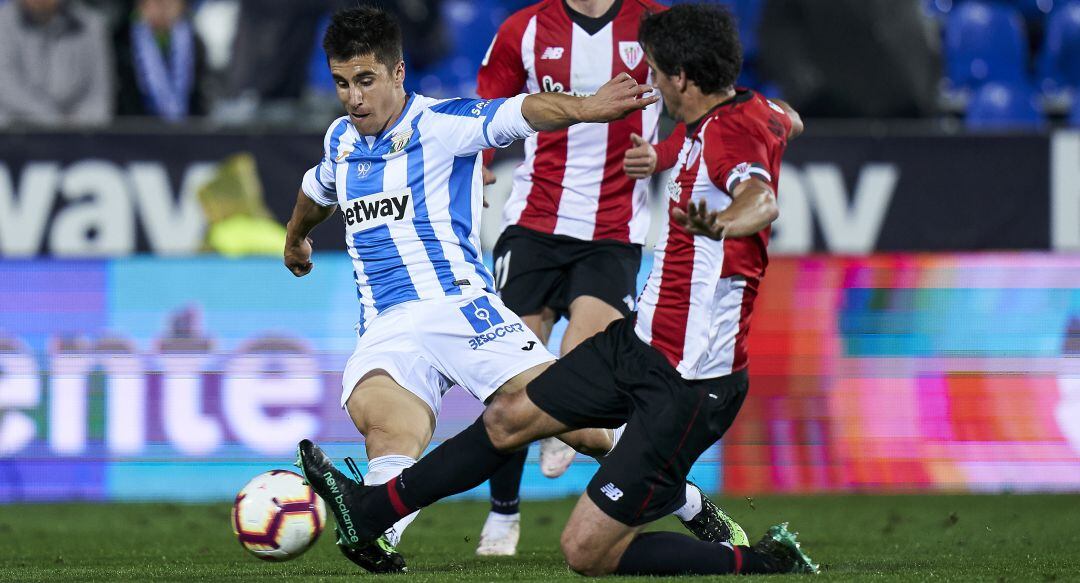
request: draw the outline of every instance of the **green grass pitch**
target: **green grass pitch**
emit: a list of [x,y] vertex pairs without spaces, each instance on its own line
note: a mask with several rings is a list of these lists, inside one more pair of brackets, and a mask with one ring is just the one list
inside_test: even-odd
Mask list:
[[[769,524],[789,520],[811,556],[826,567],[820,581],[1080,581],[1080,495],[934,496],[821,496],[718,499],[756,539]],[[133,504],[0,505],[0,581],[139,581],[158,580],[309,581],[353,580],[365,576],[336,552],[329,530],[307,554],[291,562],[275,564],[259,561],[242,550],[229,529],[229,505]],[[401,548],[410,563],[410,573],[401,581],[562,581],[583,580],[566,569],[556,544],[560,530],[573,505],[573,500],[524,503],[523,534],[518,557],[484,561],[474,556],[476,540],[487,506],[478,502],[447,502],[425,510],[407,533]],[[676,521],[668,518],[656,527],[682,530]]]

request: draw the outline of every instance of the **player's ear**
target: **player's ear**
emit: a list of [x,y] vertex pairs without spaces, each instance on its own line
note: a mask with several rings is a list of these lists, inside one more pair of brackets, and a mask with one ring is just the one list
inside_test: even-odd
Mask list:
[[392,71],[392,75],[394,82],[396,86],[403,86],[404,81],[405,77],[405,68],[404,61],[399,61]]
[[688,89],[689,81],[686,74],[685,69],[678,72],[674,79],[676,87],[680,93],[684,92]]

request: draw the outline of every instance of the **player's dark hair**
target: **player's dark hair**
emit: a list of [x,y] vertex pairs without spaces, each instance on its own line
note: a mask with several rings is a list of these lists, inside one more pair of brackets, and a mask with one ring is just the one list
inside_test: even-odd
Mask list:
[[371,5],[337,11],[333,16],[323,39],[323,46],[329,61],[346,61],[359,56],[373,54],[377,61],[385,65],[391,71],[402,59],[402,34],[399,24],[391,15]]
[[702,4],[679,4],[665,11],[649,15],[642,22],[639,31],[639,41],[656,66],[666,75],[676,75],[682,72],[706,94],[714,94],[733,86],[741,70],[742,60],[742,50],[735,19],[727,9],[721,6]]

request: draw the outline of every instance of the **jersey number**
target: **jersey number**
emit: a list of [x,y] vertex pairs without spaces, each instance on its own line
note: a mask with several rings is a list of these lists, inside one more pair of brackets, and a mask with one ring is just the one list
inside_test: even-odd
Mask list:
[[496,291],[500,291],[505,285],[508,279],[509,265],[511,257],[511,251],[508,250],[506,253],[496,259],[494,265],[494,271],[495,287]]

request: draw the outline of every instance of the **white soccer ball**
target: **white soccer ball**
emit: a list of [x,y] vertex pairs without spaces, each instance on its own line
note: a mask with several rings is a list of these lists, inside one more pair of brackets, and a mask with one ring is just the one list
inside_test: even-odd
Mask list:
[[284,470],[273,470],[256,476],[239,493],[234,502],[232,513],[233,528],[242,546],[258,558],[270,561],[282,561],[292,559],[304,553],[318,539],[326,522],[326,510],[323,502],[298,474]]

